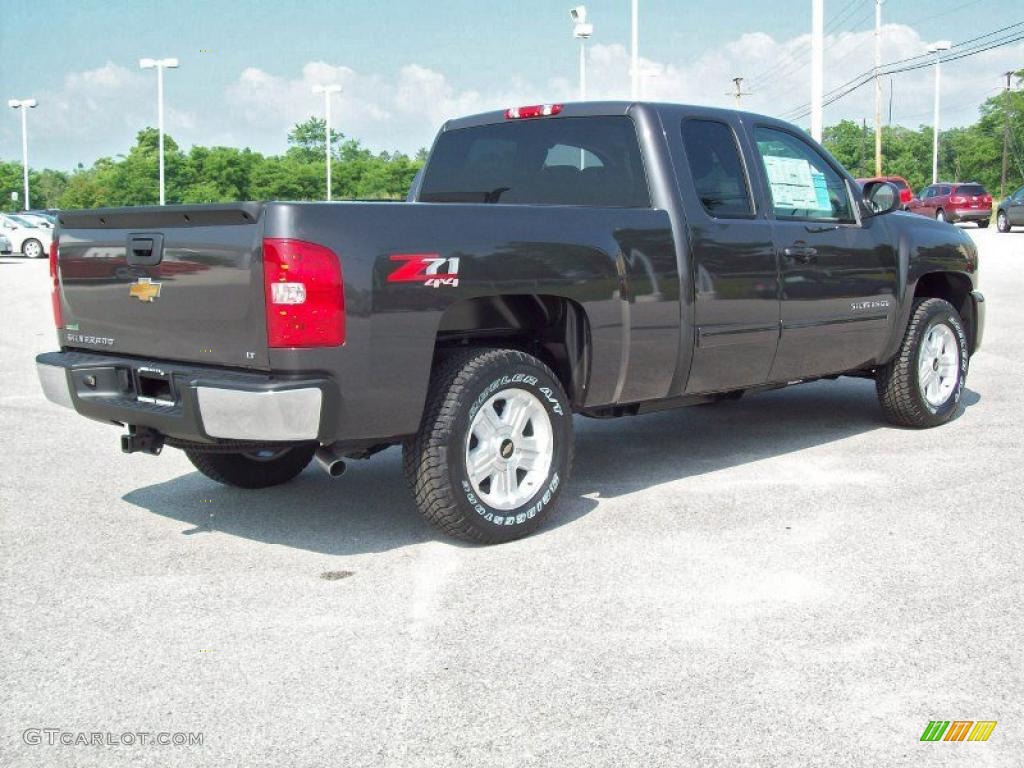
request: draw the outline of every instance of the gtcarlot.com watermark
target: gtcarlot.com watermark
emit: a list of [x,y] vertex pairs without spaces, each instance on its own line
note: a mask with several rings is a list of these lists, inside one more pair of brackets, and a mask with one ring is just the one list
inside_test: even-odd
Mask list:
[[103,731],[79,731],[60,728],[28,728],[23,731],[22,740],[26,745],[66,746],[134,747],[139,746],[202,746],[204,742],[204,732],[128,731],[117,732]]

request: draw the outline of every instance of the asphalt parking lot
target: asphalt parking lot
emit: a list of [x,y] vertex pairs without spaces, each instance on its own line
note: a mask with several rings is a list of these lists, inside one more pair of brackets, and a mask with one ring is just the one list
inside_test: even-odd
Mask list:
[[[0,258],[0,436],[4,466],[0,487],[1,765],[534,766],[875,766],[916,765],[1020,766],[1024,755],[1024,459],[1020,381],[1024,380],[1024,232],[967,231],[979,241],[988,315],[985,348],[972,362],[964,415],[937,431],[906,431],[883,423],[871,382],[853,380],[805,385],[724,404],[614,421],[577,420],[576,471],[552,523],[527,540],[488,549],[453,544],[419,521],[402,477],[399,452],[394,448],[332,481],[314,465],[292,484],[257,493],[226,489],[204,478],[174,449],[159,458],[121,455],[118,429],[82,419],[43,400],[35,377],[33,355],[54,348],[46,261]],[[91,733],[202,732],[201,746],[25,744],[32,727]],[[922,730],[932,720],[998,720],[985,743],[921,743]]]

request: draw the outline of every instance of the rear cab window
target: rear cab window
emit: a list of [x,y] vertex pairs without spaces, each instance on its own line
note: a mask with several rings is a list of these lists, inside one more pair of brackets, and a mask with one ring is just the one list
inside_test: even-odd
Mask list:
[[422,202],[449,203],[529,204],[637,208],[650,208],[651,202],[636,129],[632,120],[625,116],[597,116],[590,117],[518,120],[446,131],[438,138],[425,170],[418,200]]

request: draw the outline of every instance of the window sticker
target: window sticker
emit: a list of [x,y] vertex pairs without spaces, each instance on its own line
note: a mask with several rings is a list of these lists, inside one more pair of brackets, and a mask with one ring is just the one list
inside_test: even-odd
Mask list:
[[[793,158],[770,155],[764,155],[764,161],[775,207],[800,210],[831,210],[824,175],[812,169],[809,162],[802,158]],[[818,188],[819,182],[821,186],[820,192]]]
[[828,193],[826,178],[824,174],[812,168],[811,174],[817,203],[816,208],[823,211],[830,212],[832,207]]

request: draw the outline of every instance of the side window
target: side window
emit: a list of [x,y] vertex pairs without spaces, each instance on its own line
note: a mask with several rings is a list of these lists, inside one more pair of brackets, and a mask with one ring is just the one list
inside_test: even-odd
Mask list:
[[759,126],[755,131],[755,138],[769,185],[776,217],[851,222],[855,220],[845,181],[831,166],[820,153],[805,141],[784,131]]
[[1017,190],[1013,197],[1018,201],[1024,201],[1024,187]]
[[943,186],[939,189],[938,196],[945,196],[951,194],[952,188],[947,185]]
[[919,196],[919,200],[926,200],[931,196],[932,192],[932,187],[925,187],[921,192]]
[[711,215],[717,217],[738,217],[752,216],[754,212],[746,176],[734,134],[727,124],[716,121],[700,119],[683,120],[682,133],[693,184],[705,210]]

